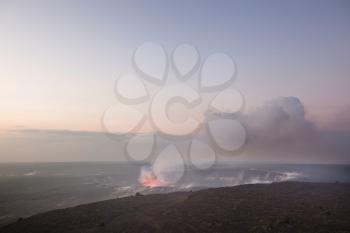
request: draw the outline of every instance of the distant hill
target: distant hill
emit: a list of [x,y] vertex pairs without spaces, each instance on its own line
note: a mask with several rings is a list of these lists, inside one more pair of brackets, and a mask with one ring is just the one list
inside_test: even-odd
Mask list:
[[324,184],[287,182],[285,183],[244,185],[233,187],[216,188],[190,192],[180,192],[165,194],[137,195],[132,197],[121,198],[83,205],[71,208],[56,210],[19,220],[15,223],[6,226],[0,229],[0,233],[94,233],[98,232],[109,233],[127,233],[160,232],[189,233],[193,232],[206,233],[223,232],[246,233],[288,232],[299,233],[303,232],[316,233],[343,233],[350,232],[350,184]]

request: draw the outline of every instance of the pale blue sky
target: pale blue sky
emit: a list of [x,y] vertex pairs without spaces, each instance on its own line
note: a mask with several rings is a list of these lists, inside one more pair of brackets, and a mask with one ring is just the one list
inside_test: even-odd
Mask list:
[[[108,94],[116,75],[122,73],[130,64],[130,56],[135,47],[146,41],[160,42],[169,51],[179,44],[185,42],[195,45],[204,57],[213,52],[224,52],[233,56],[238,63],[239,75],[236,84],[246,95],[248,106],[254,106],[267,99],[279,96],[297,96],[316,114],[323,114],[325,105],[330,108],[348,105],[350,80],[349,76],[350,70],[350,4],[346,1],[165,1],[12,1],[1,0],[0,5],[0,60],[5,66],[0,69],[1,87],[1,100],[5,107],[6,120],[13,119],[11,123],[1,122],[2,127],[7,124],[17,125],[39,126],[39,122],[21,122],[22,118],[13,116],[22,114],[23,105],[27,108],[26,115],[38,119],[36,114],[54,117],[55,109],[60,108],[59,119],[65,119],[63,112],[69,113],[73,121],[78,119],[83,115],[91,115],[91,119],[112,101],[112,93]],[[59,128],[74,128],[74,124],[65,121]],[[84,129],[84,125],[77,125],[78,129]],[[47,127],[56,128],[48,122]]]
[[230,54],[237,62],[239,72],[236,85],[245,94],[248,110],[269,99],[280,96],[296,96],[304,103],[310,116],[321,121],[333,114],[349,108],[350,90],[350,3],[346,1],[329,0],[289,1],[135,1],[48,0],[35,1],[0,0],[0,104],[1,108],[0,129],[10,129],[17,126],[31,128],[100,131],[100,114],[114,101],[113,84],[117,76],[129,69],[131,56],[135,48],[146,41],[152,41],[162,44],[169,53],[177,44],[190,43],[198,48],[203,58],[214,52],[222,52]]

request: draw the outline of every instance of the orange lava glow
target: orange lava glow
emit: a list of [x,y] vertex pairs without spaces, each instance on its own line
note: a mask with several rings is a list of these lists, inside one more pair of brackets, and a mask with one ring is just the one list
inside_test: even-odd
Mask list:
[[156,179],[149,177],[145,177],[147,178],[143,179],[142,184],[143,186],[150,187],[154,187],[163,186],[163,183],[160,181]]
[[148,187],[153,187],[166,186],[166,184],[157,178],[151,171],[147,170],[142,170],[139,179],[139,181],[143,186]]

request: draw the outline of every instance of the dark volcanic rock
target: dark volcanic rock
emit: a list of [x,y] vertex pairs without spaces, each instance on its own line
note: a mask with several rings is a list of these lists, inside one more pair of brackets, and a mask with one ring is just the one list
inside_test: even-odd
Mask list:
[[97,232],[110,233],[174,232],[175,233],[188,232],[212,233],[216,232],[255,233],[280,232],[308,232],[312,233],[321,232],[343,233],[350,232],[350,184],[332,184],[292,183],[286,183],[246,185],[204,190],[193,192],[183,192],[164,194],[143,195],[111,200],[52,211],[30,217],[4,227],[0,229],[0,233],[93,233]]

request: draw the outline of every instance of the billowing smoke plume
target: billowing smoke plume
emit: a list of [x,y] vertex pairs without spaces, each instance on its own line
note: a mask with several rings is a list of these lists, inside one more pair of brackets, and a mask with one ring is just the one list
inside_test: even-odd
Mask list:
[[263,151],[286,150],[290,152],[302,149],[308,149],[310,144],[314,144],[318,137],[318,133],[314,124],[305,118],[305,110],[300,100],[295,97],[281,97],[266,102],[265,104],[254,111],[242,117],[243,122],[244,121],[248,131],[249,141],[248,140],[249,146]]
[[[345,135],[321,130],[311,121],[306,118],[306,111],[301,101],[295,97],[282,97],[266,101],[263,105],[251,112],[237,116],[231,115],[243,123],[247,131],[247,140],[243,150],[238,153],[231,156],[215,150],[218,161],[234,160],[254,162],[276,162],[317,163],[328,162],[334,160],[350,160],[347,153],[350,151],[349,137]],[[146,186],[157,186],[168,185],[170,179],[179,179],[179,171],[175,168],[173,159],[177,157],[166,152],[166,158],[155,161],[156,169],[141,170],[140,182]],[[227,130],[219,130],[220,137],[235,140]],[[211,120],[209,115],[208,120]]]
[[338,133],[321,130],[311,121],[307,119],[304,107],[301,101],[295,97],[281,97],[268,101],[260,107],[255,110],[240,117],[247,129],[249,138],[247,142],[247,147],[244,155],[252,159],[259,161],[268,161],[272,160],[282,162],[290,161],[297,162],[328,162],[336,160],[350,160],[349,156],[345,152],[350,152],[350,145],[344,142],[350,142],[349,134],[342,133],[340,138]]

